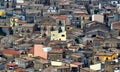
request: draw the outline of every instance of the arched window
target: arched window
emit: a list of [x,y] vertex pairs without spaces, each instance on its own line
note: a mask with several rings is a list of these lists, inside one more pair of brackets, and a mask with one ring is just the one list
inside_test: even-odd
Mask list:
[[62,28],[60,27],[59,26],[58,33],[61,33],[62,32]]
[[54,27],[51,27],[51,31],[54,31],[55,30]]
[[62,21],[59,21],[58,25],[61,26],[62,26]]

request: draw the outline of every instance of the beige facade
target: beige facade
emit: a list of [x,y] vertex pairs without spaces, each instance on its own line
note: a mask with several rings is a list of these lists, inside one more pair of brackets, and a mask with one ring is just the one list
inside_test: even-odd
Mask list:
[[51,40],[57,40],[66,41],[66,31],[64,31],[60,33],[57,31],[59,30],[55,31],[52,31],[51,34]]
[[97,21],[103,23],[104,21],[104,16],[99,14],[96,14],[92,15],[92,21]]

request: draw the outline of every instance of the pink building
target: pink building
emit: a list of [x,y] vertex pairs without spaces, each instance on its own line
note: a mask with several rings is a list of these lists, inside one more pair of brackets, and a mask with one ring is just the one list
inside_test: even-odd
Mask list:
[[35,44],[34,47],[34,57],[38,56],[43,58],[47,59],[48,52],[43,51],[44,45],[39,44]]

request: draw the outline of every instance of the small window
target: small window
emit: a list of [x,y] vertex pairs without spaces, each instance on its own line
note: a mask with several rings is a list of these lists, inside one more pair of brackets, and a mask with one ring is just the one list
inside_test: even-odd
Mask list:
[[105,59],[108,60],[108,58]]
[[55,36],[55,34],[52,35]]
[[62,35],[62,37],[65,37],[65,35]]
[[75,18],[78,20],[79,20],[79,18]]

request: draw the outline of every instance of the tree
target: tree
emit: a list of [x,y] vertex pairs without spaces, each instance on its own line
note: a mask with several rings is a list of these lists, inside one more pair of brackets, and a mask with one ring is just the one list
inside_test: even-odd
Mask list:
[[95,9],[94,12],[94,14],[97,14],[99,11],[99,9]]
[[78,36],[77,38],[76,36],[75,41],[76,43],[80,43]]

